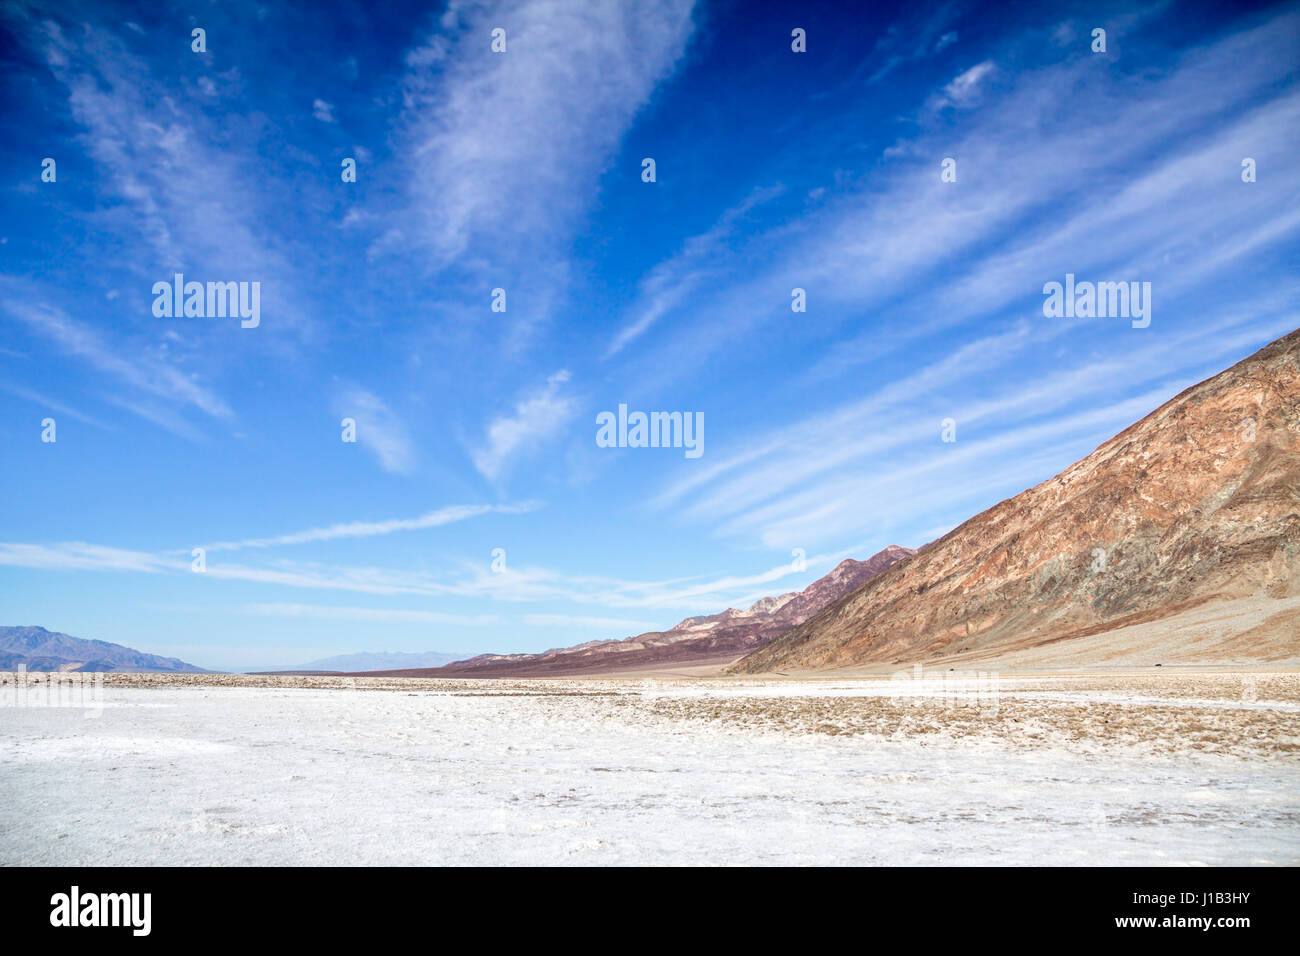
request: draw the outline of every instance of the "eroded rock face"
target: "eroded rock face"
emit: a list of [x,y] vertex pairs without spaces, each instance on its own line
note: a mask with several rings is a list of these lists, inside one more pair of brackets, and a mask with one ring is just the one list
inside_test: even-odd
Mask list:
[[735,672],[914,662],[971,649],[1042,644],[1170,615],[1205,602],[1245,597],[1284,598],[1300,595],[1300,333],[1298,329],[1220,374],[1190,388],[1056,476],[981,513],[729,668]]

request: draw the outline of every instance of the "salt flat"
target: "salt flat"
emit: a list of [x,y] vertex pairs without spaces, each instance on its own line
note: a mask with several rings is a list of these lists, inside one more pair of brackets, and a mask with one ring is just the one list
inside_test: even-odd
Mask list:
[[434,681],[109,675],[98,718],[74,708],[0,707],[0,862],[7,864],[1129,864],[1300,864],[1300,678],[1292,674],[1171,674],[1001,679],[998,689],[918,684],[916,696],[901,697],[897,683],[867,680],[595,681]]

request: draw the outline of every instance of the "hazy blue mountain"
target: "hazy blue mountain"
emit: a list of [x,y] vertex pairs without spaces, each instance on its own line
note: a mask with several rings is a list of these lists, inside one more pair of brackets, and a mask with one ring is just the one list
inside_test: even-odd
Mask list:
[[0,670],[15,670],[21,663],[28,671],[142,672],[207,673],[202,669],[180,660],[146,653],[121,645],[102,641],[81,639],[35,626],[0,626]]
[[340,671],[351,672],[392,670],[441,666],[468,657],[463,653],[415,652],[408,653],[396,652],[359,652],[320,659],[292,667],[264,668],[263,671]]

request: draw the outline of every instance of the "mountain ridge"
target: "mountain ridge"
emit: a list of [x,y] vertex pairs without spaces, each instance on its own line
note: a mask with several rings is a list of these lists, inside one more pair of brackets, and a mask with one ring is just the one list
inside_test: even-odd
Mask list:
[[760,673],[776,669],[818,670],[866,665],[911,663],[967,652],[1040,645],[1174,617],[1208,603],[1254,598],[1279,600],[1271,625],[1258,632],[1265,639],[1290,642],[1278,651],[1294,653],[1300,637],[1291,624],[1290,600],[1300,594],[1300,330],[1295,330],[1216,375],[1186,389],[1055,476],[979,513],[897,565],[850,591],[777,639],[727,667],[730,673]]
[[746,609],[727,608],[714,614],[689,616],[665,631],[652,631],[619,640],[598,640],[532,654],[484,654],[436,668],[375,672],[369,674],[445,677],[552,676],[583,675],[648,666],[728,663],[751,649],[775,638],[845,591],[915,553],[912,549],[892,544],[864,561],[847,558],[802,590],[757,599]]
[[77,638],[38,626],[0,626],[0,670],[15,670],[20,665],[31,671],[88,672],[210,673],[205,670],[175,658],[168,658],[136,650],[127,646],[98,640]]

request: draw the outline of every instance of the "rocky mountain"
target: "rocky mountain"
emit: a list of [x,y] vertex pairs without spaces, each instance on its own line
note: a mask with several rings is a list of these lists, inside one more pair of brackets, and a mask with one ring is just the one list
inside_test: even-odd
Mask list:
[[112,671],[141,672],[206,673],[204,670],[177,659],[144,653],[122,645],[96,640],[79,639],[36,626],[0,626],[0,670],[14,671],[22,664],[28,671],[87,672],[108,672]]
[[594,641],[535,654],[483,655],[437,668],[384,672],[410,676],[511,677],[591,675],[653,666],[710,663],[724,664],[776,638],[843,594],[914,552],[910,549],[892,545],[864,561],[847,559],[803,590],[760,599],[745,610],[730,608],[712,615],[688,617],[666,631],[650,632],[621,640]]
[[[921,662],[964,654],[976,660],[1055,645],[1054,652],[1095,642],[1098,635],[1120,635],[1126,640],[1169,638],[1162,647],[1186,660],[1201,659],[1212,642],[1236,641],[1232,653],[1250,660],[1283,660],[1300,655],[1300,333],[1297,329],[1234,366],[1183,392],[1055,477],[994,506],[827,606],[795,628],[729,667],[735,674]],[[1135,650],[1112,644],[1106,655]]]

